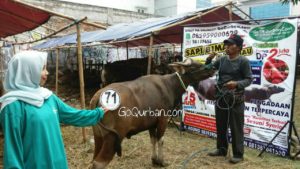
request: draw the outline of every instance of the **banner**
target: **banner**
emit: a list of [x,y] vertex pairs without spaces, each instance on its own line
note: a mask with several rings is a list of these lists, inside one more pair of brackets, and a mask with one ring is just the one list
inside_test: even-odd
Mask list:
[[[292,98],[294,89],[297,38],[297,19],[287,20],[288,19],[263,25],[248,25],[235,23],[210,27],[184,27],[183,52],[184,58],[192,58],[200,62],[204,63],[208,55],[213,52],[217,52],[221,56],[225,55],[224,46],[223,41],[233,34],[239,34],[245,40],[240,56],[249,58],[254,79],[252,84],[245,89],[245,119],[244,132],[245,140],[244,144],[249,147],[262,150],[285,124],[288,121],[292,120]],[[200,82],[194,89],[191,85],[183,96],[183,120],[186,129],[198,132],[205,135],[216,137],[215,116],[214,108],[215,102],[212,93],[216,79],[212,78]],[[266,151],[283,156],[288,156],[288,145],[289,125],[287,125]]]

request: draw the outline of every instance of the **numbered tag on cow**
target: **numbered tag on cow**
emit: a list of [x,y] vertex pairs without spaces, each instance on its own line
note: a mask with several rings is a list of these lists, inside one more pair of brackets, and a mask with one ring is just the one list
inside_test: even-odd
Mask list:
[[121,102],[119,94],[114,90],[113,89],[110,89],[103,91],[100,96],[99,100],[101,105],[105,108],[111,110],[117,110],[115,109],[119,108]]

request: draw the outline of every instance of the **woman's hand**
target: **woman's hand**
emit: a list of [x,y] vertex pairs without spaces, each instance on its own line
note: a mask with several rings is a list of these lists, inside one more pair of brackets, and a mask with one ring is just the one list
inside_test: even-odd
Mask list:
[[99,108],[103,109],[104,113],[104,114],[108,112],[109,110],[109,109],[102,107]]

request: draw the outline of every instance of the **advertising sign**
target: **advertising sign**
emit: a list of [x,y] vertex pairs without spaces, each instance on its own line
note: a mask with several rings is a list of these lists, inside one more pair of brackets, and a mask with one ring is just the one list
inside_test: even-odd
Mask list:
[[[294,88],[297,35],[297,18],[290,20],[283,20],[263,25],[248,25],[235,23],[210,27],[184,27],[183,54],[184,58],[192,58],[200,62],[204,63],[207,57],[210,53],[215,52],[220,56],[227,55],[225,54],[223,41],[233,34],[239,34],[244,40],[243,48],[239,57],[247,57],[250,61],[252,71],[254,80],[250,86],[245,89],[245,121],[244,130],[245,140],[244,144],[249,147],[262,150],[267,144],[285,124],[286,122],[291,120],[292,114],[292,99]],[[183,98],[183,111],[184,109],[183,121],[186,129],[195,131],[209,136],[216,137],[215,120],[215,114],[214,110],[215,102],[211,96],[210,90],[213,88],[216,81],[215,77],[200,82],[196,88],[190,86]],[[267,151],[278,155],[284,156],[288,155],[288,145],[289,125],[287,125],[274,141]]]

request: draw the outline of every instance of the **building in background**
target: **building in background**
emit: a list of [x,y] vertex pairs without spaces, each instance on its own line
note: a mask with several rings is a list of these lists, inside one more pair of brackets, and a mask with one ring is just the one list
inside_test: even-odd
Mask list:
[[196,0],[167,0],[169,1],[163,0],[155,0],[154,7],[155,5],[155,15],[166,16],[172,16],[196,10]]
[[[283,17],[300,15],[300,3],[297,4],[299,5],[294,5],[291,3],[287,4],[283,4],[278,0],[233,0],[233,2],[235,2],[237,6],[254,19],[263,19],[268,18]],[[227,0],[211,0],[212,4],[217,5],[224,4],[230,2]]]
[[154,14],[154,0],[60,0],[58,1],[63,1],[75,3],[91,5],[100,7],[104,7],[118,9],[130,11],[137,12],[141,13]]
[[97,0],[93,1],[81,0],[58,0],[63,2],[63,1],[82,4],[86,4],[99,7],[104,7],[135,12],[149,14],[159,16],[172,16],[188,12],[197,10],[198,9],[210,7],[214,5],[219,5],[227,3],[231,1],[235,2],[242,10],[255,19],[271,18],[278,17],[282,17],[296,15],[300,15],[300,3],[295,6],[291,4],[287,4],[283,5],[279,0],[109,0]]
[[[154,2],[154,0],[96,0],[94,1],[82,0],[24,0],[22,1],[56,12],[79,19],[81,19],[85,16],[87,16],[89,22],[102,23],[100,24],[112,25],[120,23],[126,23],[135,22],[139,20],[156,17],[159,17],[152,14],[154,9],[154,4],[149,2]],[[100,2],[104,4],[101,6]],[[112,1],[114,3],[108,3]]]
[[211,1],[212,0],[197,0],[196,3],[196,8],[198,9],[211,7],[213,5]]
[[143,13],[162,16],[172,16],[196,10],[196,0],[109,0],[99,0],[95,1],[79,0],[60,0],[58,1],[76,3],[82,4],[91,5],[99,7],[104,7],[122,10],[132,11],[134,12]]

